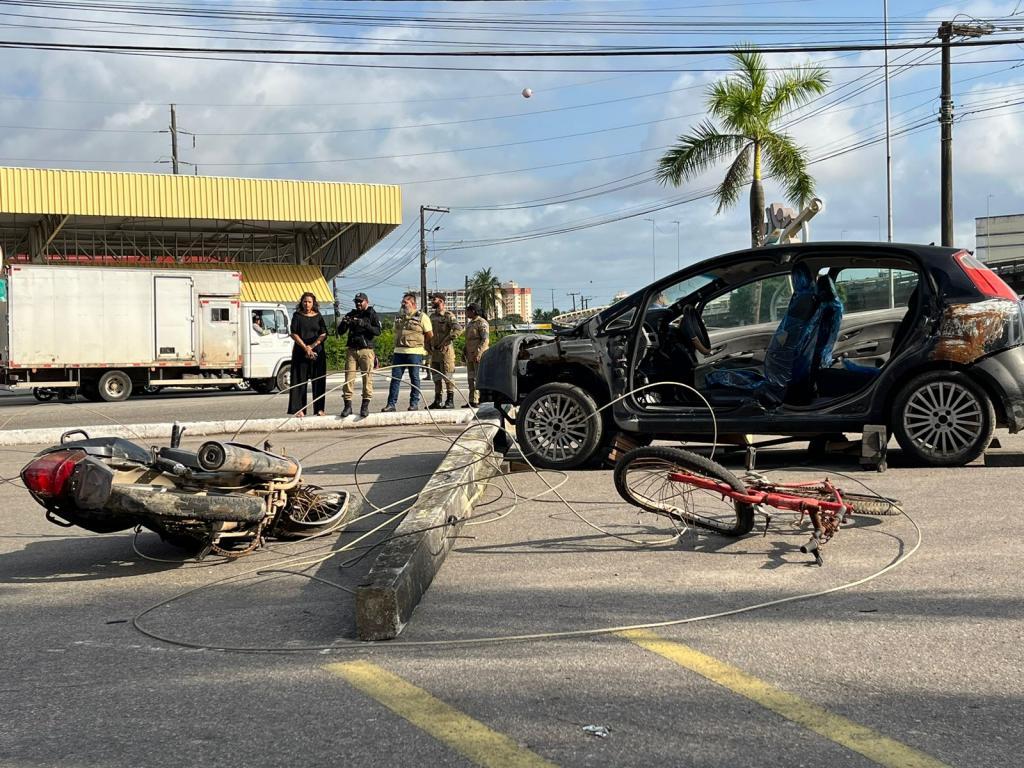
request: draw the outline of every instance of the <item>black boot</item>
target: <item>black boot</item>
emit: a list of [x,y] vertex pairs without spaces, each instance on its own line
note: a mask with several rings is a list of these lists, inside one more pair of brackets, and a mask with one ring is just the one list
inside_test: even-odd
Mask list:
[[369,415],[370,401],[369,399],[363,399],[362,402],[360,411],[359,415],[364,418]]
[[454,404],[454,393],[448,393],[446,400],[443,407],[446,409],[454,409],[455,405]]
[[352,415],[352,406],[350,400],[345,400],[343,409],[340,415],[343,418]]
[[442,408],[442,404],[441,400],[440,395],[437,395],[432,403],[428,407],[428,409],[438,409]]

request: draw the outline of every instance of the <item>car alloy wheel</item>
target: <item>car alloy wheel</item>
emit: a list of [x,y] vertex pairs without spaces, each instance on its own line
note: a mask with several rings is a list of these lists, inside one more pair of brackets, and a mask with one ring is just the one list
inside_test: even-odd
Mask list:
[[517,434],[523,454],[536,465],[544,468],[569,469],[581,466],[591,459],[599,446],[603,432],[603,424],[594,401],[586,392],[572,385],[563,383],[552,383],[543,385],[527,395],[520,407],[517,419]]
[[992,405],[985,393],[962,372],[930,372],[915,378],[898,396],[894,424],[896,435],[901,447],[925,463],[935,466],[960,466],[976,459],[988,445],[994,427],[994,415]]

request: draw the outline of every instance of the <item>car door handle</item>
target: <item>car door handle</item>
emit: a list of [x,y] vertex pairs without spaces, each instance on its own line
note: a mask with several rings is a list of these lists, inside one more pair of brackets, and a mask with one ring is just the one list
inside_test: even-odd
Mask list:
[[856,329],[840,335],[838,340],[842,342],[848,341],[861,333],[863,329]]

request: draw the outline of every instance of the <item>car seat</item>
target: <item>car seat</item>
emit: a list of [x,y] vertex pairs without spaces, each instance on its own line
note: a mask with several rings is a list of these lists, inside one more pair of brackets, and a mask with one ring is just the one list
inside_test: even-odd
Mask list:
[[711,372],[704,381],[712,389],[722,389],[753,396],[766,405],[776,405],[782,402],[790,388],[808,382],[818,341],[822,307],[811,271],[805,263],[799,263],[792,270],[793,293],[786,311],[766,351],[763,371],[745,370],[720,370]]
[[835,282],[829,274],[823,274],[817,278],[817,295],[821,308],[821,317],[819,323],[819,330],[815,346],[812,364],[815,370],[830,368],[833,363],[833,351],[838,337],[844,314],[844,306],[837,289]]

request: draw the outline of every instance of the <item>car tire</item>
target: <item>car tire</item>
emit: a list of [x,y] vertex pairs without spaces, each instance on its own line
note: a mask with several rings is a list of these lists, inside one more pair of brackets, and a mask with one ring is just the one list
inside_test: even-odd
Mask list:
[[517,410],[516,433],[521,452],[531,463],[540,468],[564,470],[582,467],[590,461],[601,445],[604,429],[603,421],[593,398],[583,390],[568,383],[549,383],[539,387],[528,394]]
[[952,467],[965,465],[981,456],[990,442],[995,424],[995,415],[992,403],[985,391],[965,373],[954,371],[931,371],[916,376],[901,389],[894,401],[891,417],[891,428],[904,453],[918,463],[935,467]]
[[132,391],[132,380],[125,372],[118,370],[105,372],[98,380],[98,392],[101,399],[107,402],[119,402],[128,399]]
[[291,367],[290,363],[286,363],[281,366],[275,378],[275,384],[278,391],[285,392],[289,391],[291,383]]

